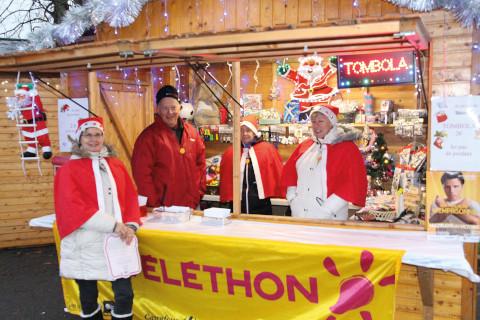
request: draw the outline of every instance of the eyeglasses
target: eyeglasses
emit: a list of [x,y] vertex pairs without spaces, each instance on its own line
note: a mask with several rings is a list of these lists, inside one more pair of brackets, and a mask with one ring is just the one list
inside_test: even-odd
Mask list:
[[161,106],[163,107],[159,107],[160,111],[165,112],[169,112],[167,111],[174,112],[178,110],[178,107],[175,106],[165,107]]
[[84,137],[88,139],[101,139],[103,136],[104,135],[99,133],[97,134],[92,134],[88,133],[86,134],[82,134],[82,137]]

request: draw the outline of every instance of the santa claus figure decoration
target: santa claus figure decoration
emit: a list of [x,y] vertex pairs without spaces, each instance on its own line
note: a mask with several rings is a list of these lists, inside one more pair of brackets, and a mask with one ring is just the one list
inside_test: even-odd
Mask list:
[[287,64],[283,64],[276,69],[282,77],[295,83],[294,91],[290,94],[291,100],[299,100],[299,123],[308,123],[310,111],[314,105],[329,105],[334,95],[339,92],[336,86],[334,89],[327,84],[328,79],[336,73],[336,67],[328,61],[325,67],[322,66],[322,58],[315,54],[312,56],[303,57],[299,58],[299,65],[298,70],[294,70]]
[[34,89],[33,84],[17,84],[17,88],[14,93],[16,98],[17,106],[21,110],[20,123],[28,125],[31,124],[36,124],[36,126],[28,126],[22,127],[22,131],[25,141],[33,141],[28,146],[27,150],[23,153],[23,157],[37,157],[37,145],[35,142],[35,138],[42,148],[43,158],[47,159],[51,158],[52,154],[51,144],[48,133],[48,129],[46,123],[46,116],[40,97],[39,97],[36,89]]

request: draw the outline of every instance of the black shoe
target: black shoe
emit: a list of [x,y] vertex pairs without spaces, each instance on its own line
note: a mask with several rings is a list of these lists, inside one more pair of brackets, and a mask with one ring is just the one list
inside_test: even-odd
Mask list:
[[43,152],[43,158],[46,159],[50,159],[52,156],[52,152],[50,151],[46,152]]
[[36,154],[31,152],[27,152],[29,151],[23,153],[23,157],[36,157]]

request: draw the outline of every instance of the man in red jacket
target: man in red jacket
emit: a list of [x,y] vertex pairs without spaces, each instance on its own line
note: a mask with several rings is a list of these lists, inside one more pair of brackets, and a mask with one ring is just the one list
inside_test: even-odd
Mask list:
[[157,92],[156,99],[157,104],[155,122],[146,128],[136,140],[132,157],[132,172],[137,186],[138,194],[147,197],[147,205],[151,207],[166,206],[187,206],[195,210],[206,190],[206,174],[205,147],[196,129],[190,124],[182,120],[179,116],[181,106],[178,100],[178,91],[173,87],[167,84]]

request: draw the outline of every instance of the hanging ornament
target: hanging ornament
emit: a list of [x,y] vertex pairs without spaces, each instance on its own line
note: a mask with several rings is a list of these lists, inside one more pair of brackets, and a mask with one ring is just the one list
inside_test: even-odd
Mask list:
[[255,70],[253,78],[254,78],[255,82],[255,88],[254,92],[256,95],[258,83],[258,78],[257,73],[259,69],[260,65],[258,60],[256,60],[257,65]]
[[232,63],[227,62],[227,63],[229,70],[229,74],[230,74],[226,84],[224,85],[225,89],[228,85],[230,81],[231,80],[233,75],[232,70]]
[[272,85],[270,89],[269,98],[272,100],[277,99],[279,95],[279,92],[277,86],[277,74],[275,71],[273,78]]

